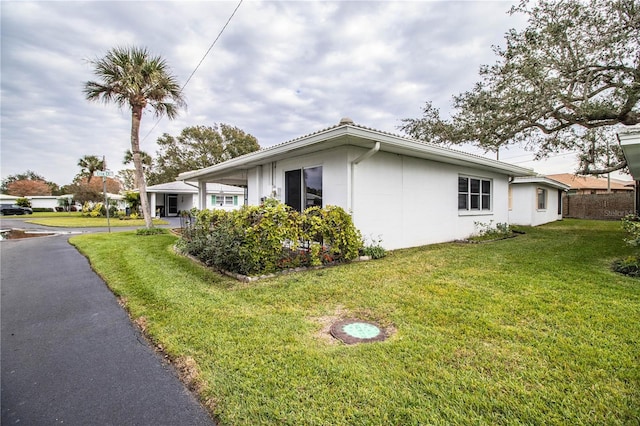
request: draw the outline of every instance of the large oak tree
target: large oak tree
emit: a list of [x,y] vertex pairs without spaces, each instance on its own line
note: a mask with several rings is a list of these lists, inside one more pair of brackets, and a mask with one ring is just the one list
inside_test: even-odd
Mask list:
[[[583,174],[600,174],[624,168],[626,163],[619,150],[605,150],[606,145],[616,141],[602,136],[606,133],[597,130],[638,124],[640,120],[639,108],[640,94],[640,3],[636,0],[574,0],[525,2],[511,9],[510,14],[522,13],[528,17],[528,25],[522,32],[512,29],[506,33],[506,47],[493,47],[498,59],[494,65],[481,67],[480,80],[473,89],[453,97],[454,111],[450,119],[441,119],[439,111],[431,102],[427,102],[421,119],[404,119],[401,128],[412,136],[429,142],[450,144],[473,143],[491,152],[510,144],[518,144],[534,151],[541,158],[555,152],[578,150]],[[601,156],[607,154],[608,162]]]
[[27,196],[41,196],[52,195],[51,187],[43,180],[37,180],[25,179],[11,182],[7,185],[7,194],[14,196],[26,197]]
[[102,58],[90,61],[94,68],[94,74],[100,80],[86,82],[84,88],[85,97],[91,101],[101,101],[105,103],[114,103],[120,107],[128,107],[131,111],[131,150],[135,167],[136,181],[140,192],[143,214],[147,228],[153,227],[146,191],[146,186],[140,149],[139,133],[141,120],[145,108],[150,107],[157,117],[166,116],[171,119],[177,116],[178,109],[185,105],[181,90],[176,78],[172,75],[166,62],[160,56],[152,56],[146,48],[130,47],[116,47],[111,50]]
[[170,182],[176,179],[179,173],[207,167],[241,155],[256,151],[260,148],[257,139],[253,136],[236,127],[226,124],[214,124],[210,126],[194,126],[185,128],[177,137],[165,134],[156,141],[160,148],[153,163],[153,167],[149,174],[149,182],[155,184]]
[[[0,188],[0,193],[14,195],[16,194],[10,194],[9,189],[10,184],[20,181],[42,181],[34,185],[39,188],[37,192],[47,192],[41,185],[43,181],[49,189],[48,193],[30,193],[24,195],[61,195],[61,190],[58,184],[48,181],[42,176],[31,170],[27,170],[26,172],[8,176],[1,181]],[[21,185],[33,186],[32,184],[27,182]]]

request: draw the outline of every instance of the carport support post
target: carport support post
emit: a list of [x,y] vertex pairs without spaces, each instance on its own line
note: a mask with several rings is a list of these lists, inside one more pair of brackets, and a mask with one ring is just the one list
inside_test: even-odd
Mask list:
[[199,210],[203,210],[207,209],[207,183],[204,181],[198,181],[198,192],[199,204],[198,208]]

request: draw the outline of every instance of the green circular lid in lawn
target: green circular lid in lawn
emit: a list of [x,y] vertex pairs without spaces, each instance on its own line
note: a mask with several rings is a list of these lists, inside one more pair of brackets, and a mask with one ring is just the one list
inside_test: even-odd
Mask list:
[[371,342],[384,340],[387,336],[384,330],[376,324],[371,322],[354,319],[349,319],[340,321],[332,325],[330,329],[331,334],[336,338],[348,344]]

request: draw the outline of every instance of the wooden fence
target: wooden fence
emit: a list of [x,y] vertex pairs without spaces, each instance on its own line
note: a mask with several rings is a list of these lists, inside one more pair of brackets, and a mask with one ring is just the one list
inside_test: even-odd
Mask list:
[[626,215],[635,213],[634,194],[633,190],[624,192],[597,194],[571,194],[563,196],[563,217],[570,218],[574,218],[604,220],[619,220]]

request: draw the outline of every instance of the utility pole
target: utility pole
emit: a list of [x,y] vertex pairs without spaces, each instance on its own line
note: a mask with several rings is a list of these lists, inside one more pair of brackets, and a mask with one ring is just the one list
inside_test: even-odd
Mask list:
[[[611,176],[610,178],[611,173],[610,170],[607,174],[607,193],[610,193],[611,191]],[[607,168],[610,168],[610,158],[609,145],[609,141],[607,137]]]

